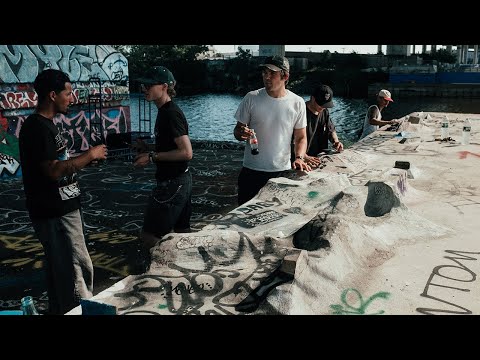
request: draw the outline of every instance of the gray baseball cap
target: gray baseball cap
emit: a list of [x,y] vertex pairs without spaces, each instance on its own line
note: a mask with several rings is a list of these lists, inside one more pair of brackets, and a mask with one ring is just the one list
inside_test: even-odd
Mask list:
[[287,72],[289,72],[289,68],[290,68],[288,59],[282,56],[278,55],[274,55],[266,58],[263,64],[260,64],[260,67],[266,67],[273,71],[279,71],[283,70]]

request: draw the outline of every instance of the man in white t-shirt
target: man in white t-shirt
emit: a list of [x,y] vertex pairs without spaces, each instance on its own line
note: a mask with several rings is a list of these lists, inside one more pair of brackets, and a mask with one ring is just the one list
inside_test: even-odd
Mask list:
[[[305,101],[301,97],[286,89],[289,77],[289,62],[285,57],[276,55],[267,58],[261,66],[263,81],[265,87],[248,93],[241,102],[235,114],[237,122],[234,131],[235,138],[240,141],[247,141],[255,132],[258,143],[258,152],[253,152],[249,145],[245,146],[243,166],[238,179],[238,204],[240,205],[252,199],[265,184],[272,178],[280,176],[285,170],[294,169],[305,171],[310,171],[311,167],[304,162],[307,145],[306,124],[306,112]],[[292,164],[290,160],[291,140],[294,135],[295,160]]]

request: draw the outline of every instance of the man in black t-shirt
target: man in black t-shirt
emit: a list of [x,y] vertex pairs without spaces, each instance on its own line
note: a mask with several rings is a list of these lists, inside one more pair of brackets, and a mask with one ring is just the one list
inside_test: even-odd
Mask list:
[[[171,99],[176,95],[175,86],[176,82],[171,72],[163,66],[156,66],[149,69],[139,81],[146,100],[154,102],[158,109],[155,125],[155,144],[147,144],[141,140],[137,140],[137,145],[134,146],[139,152],[134,161],[135,167],[143,167],[151,163],[156,164],[156,175],[157,185],[150,196],[145,214],[143,227],[141,235],[145,252],[155,245],[164,235],[170,232],[190,232],[192,178],[187,166],[193,155],[192,148],[188,133],[188,124],[183,112]],[[150,253],[144,253],[148,262]],[[147,271],[146,267],[142,270]]]
[[93,265],[86,246],[83,229],[83,221],[81,213],[80,192],[75,173],[94,160],[106,159],[106,145],[101,145],[94,147],[77,157],[70,159],[66,141],[59,132],[53,121],[57,113],[66,114],[69,106],[73,101],[72,85],[67,75],[59,70],[47,69],[35,78],[34,87],[38,97],[38,103],[35,112],[28,117],[22,125],[19,136],[19,147],[27,209],[35,232],[44,249],[50,314],[63,314],[79,304],[80,299],[92,297],[93,288]]
[[336,131],[335,126],[330,118],[330,114],[328,109],[333,107],[333,91],[328,85],[319,84],[315,88],[306,104],[307,126],[306,130],[307,134],[307,150],[305,158],[305,162],[312,167],[319,167],[320,161],[317,154],[324,152],[328,149],[328,140],[332,143],[334,149],[339,152],[343,150],[343,145],[339,140]]

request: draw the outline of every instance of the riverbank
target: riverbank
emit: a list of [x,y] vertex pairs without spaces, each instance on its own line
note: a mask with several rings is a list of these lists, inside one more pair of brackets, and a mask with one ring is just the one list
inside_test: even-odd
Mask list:
[[448,84],[444,83],[440,84],[403,83],[390,83],[387,82],[383,83],[368,84],[368,96],[373,97],[381,88],[390,89],[393,98],[427,97],[434,98],[451,98],[453,102],[459,99],[480,99],[480,84],[477,83],[473,84],[468,83],[464,84]]

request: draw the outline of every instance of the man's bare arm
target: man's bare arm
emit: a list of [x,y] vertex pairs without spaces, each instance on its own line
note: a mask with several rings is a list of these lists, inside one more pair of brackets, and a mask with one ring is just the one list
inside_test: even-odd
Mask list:
[[91,161],[96,160],[102,160],[106,159],[107,153],[107,146],[102,144],[91,148],[87,151],[77,157],[67,160],[49,160],[42,163],[41,166],[44,172],[49,178],[53,180],[57,180],[63,177],[63,176],[67,176],[79,171],[81,169],[88,165]]

